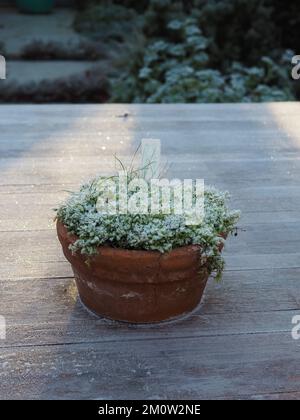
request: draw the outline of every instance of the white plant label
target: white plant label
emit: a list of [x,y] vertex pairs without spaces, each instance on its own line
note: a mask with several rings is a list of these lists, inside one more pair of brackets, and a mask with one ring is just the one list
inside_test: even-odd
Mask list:
[[143,169],[144,178],[147,180],[159,178],[160,172],[161,148],[161,143],[159,139],[143,139],[141,143],[141,156],[142,154],[141,161],[142,159],[141,166]]

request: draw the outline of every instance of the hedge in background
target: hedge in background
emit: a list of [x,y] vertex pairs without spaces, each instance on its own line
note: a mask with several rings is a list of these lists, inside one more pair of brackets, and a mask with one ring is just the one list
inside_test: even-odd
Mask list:
[[[291,67],[290,60],[293,51],[300,51],[300,39],[297,35],[300,16],[300,2],[288,8],[282,1],[276,0],[138,0],[114,1],[98,1],[99,4],[88,9],[76,19],[76,27],[94,37],[107,37],[118,41],[124,45],[124,56],[123,65],[113,70],[114,76],[111,83],[112,102],[238,102],[251,101],[294,100],[297,94],[297,85],[291,81],[290,74]],[[138,49],[128,35],[133,32],[137,34],[135,40],[145,38],[144,44],[138,41]],[[132,28],[128,32],[128,25]],[[118,70],[119,76],[115,75]]]
[[108,81],[99,70],[94,69],[83,74],[49,81],[48,80],[35,83],[33,82],[20,85],[12,82],[3,84],[0,91],[0,103],[83,103],[87,102],[92,103],[102,103],[107,101],[109,97],[108,92]]

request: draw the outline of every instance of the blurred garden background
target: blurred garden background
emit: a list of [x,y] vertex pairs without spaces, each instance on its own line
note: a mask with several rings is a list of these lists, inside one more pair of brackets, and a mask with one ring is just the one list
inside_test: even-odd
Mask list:
[[279,0],[137,0],[60,1],[44,0],[26,0],[10,1],[0,0],[0,53],[7,59],[7,79],[0,84],[0,103],[7,103],[120,103],[199,103],[289,101],[300,99],[300,83],[291,79],[291,57],[300,53],[300,1],[283,2]]

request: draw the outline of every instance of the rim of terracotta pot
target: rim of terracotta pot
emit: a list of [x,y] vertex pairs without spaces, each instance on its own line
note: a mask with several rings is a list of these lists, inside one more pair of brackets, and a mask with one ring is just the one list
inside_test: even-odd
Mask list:
[[[199,273],[207,270],[207,264],[201,258],[201,247],[198,245],[189,245],[177,248],[165,253],[161,253],[158,251],[136,250],[131,250],[106,246],[98,247],[98,253],[88,259],[90,264],[86,264],[87,256],[77,252],[73,254],[69,248],[78,238],[76,235],[69,233],[67,229],[62,222],[57,221],[57,234],[62,246],[65,257],[70,262],[72,266],[86,273],[93,273],[99,275],[104,272],[110,272],[112,277],[116,281],[122,282],[145,283],[144,273],[151,271],[156,274],[151,282],[159,284],[160,283],[170,282],[170,274],[173,272],[181,273],[194,271],[195,266]],[[132,280],[127,274],[133,271],[136,275]],[[175,277],[171,281],[176,281]]]
[[[192,252],[197,253],[198,258],[201,250],[201,245],[193,244],[175,248],[167,252],[163,253],[153,250],[132,250],[130,249],[113,247],[108,245],[104,245],[97,247],[98,253],[91,257],[91,259],[95,259],[99,255],[111,256],[114,255],[131,255],[135,259],[138,257],[147,257],[151,256],[156,257],[167,259],[175,259],[182,256],[187,254],[187,252]],[[67,240],[69,244],[73,244],[80,238],[74,234],[69,232],[66,226],[58,219],[56,223],[58,236]],[[229,233],[220,233],[219,236],[225,240],[227,239]],[[86,259],[89,258],[77,252],[76,255]],[[220,242],[220,251],[222,251],[224,244]]]
[[[107,255],[116,254],[114,255],[123,254],[130,254],[136,257],[143,257],[151,255],[155,257],[160,256],[164,256],[165,258],[180,257],[188,251],[192,250],[198,253],[201,249],[200,245],[191,244],[180,247],[178,247],[164,253],[154,250],[134,250],[123,248],[113,247],[108,245],[104,245],[97,247],[97,251],[103,255]],[[70,233],[64,224],[59,220],[57,220],[57,230],[59,234],[73,244],[80,238],[74,234]],[[90,258],[96,258],[98,254],[96,254]],[[80,255],[84,257],[81,253]]]

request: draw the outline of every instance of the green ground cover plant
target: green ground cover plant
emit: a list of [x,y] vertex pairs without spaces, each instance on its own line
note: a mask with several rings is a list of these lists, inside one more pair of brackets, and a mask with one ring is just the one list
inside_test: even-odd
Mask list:
[[[240,215],[239,211],[230,210],[227,203],[229,197],[227,192],[222,192],[210,187],[205,187],[204,198],[204,218],[199,223],[187,224],[185,214],[176,214],[173,195],[170,193],[169,212],[160,211],[156,213],[148,212],[143,214],[130,212],[111,214],[106,211],[99,209],[98,200],[103,192],[99,185],[104,183],[108,178],[104,177],[99,177],[82,186],[79,191],[72,193],[68,200],[57,210],[57,218],[65,225],[69,232],[76,235],[78,239],[72,247],[72,252],[80,252],[89,258],[97,253],[102,245],[131,250],[149,250],[164,253],[170,251],[175,248],[193,244],[200,245],[200,256],[209,266],[210,270],[220,277],[224,267],[224,261],[221,255],[220,244],[224,242],[224,236],[233,232]],[[130,190],[130,181],[138,176],[136,171],[127,173],[127,186],[130,197],[137,191]],[[149,182],[148,202],[150,203],[152,190]],[[120,196],[117,192],[116,201],[118,208],[120,201]],[[113,176],[108,179],[113,180],[118,181],[117,176]]]
[[158,103],[181,102],[251,102],[295,100],[299,94],[299,86],[290,79],[291,58],[300,47],[300,38],[296,36],[300,13],[300,6],[294,2],[292,7],[288,8],[279,0],[160,0],[138,1],[134,0],[93,2],[76,17],[75,28],[96,40],[105,38],[118,45],[119,60],[111,71],[111,102],[141,102]]

